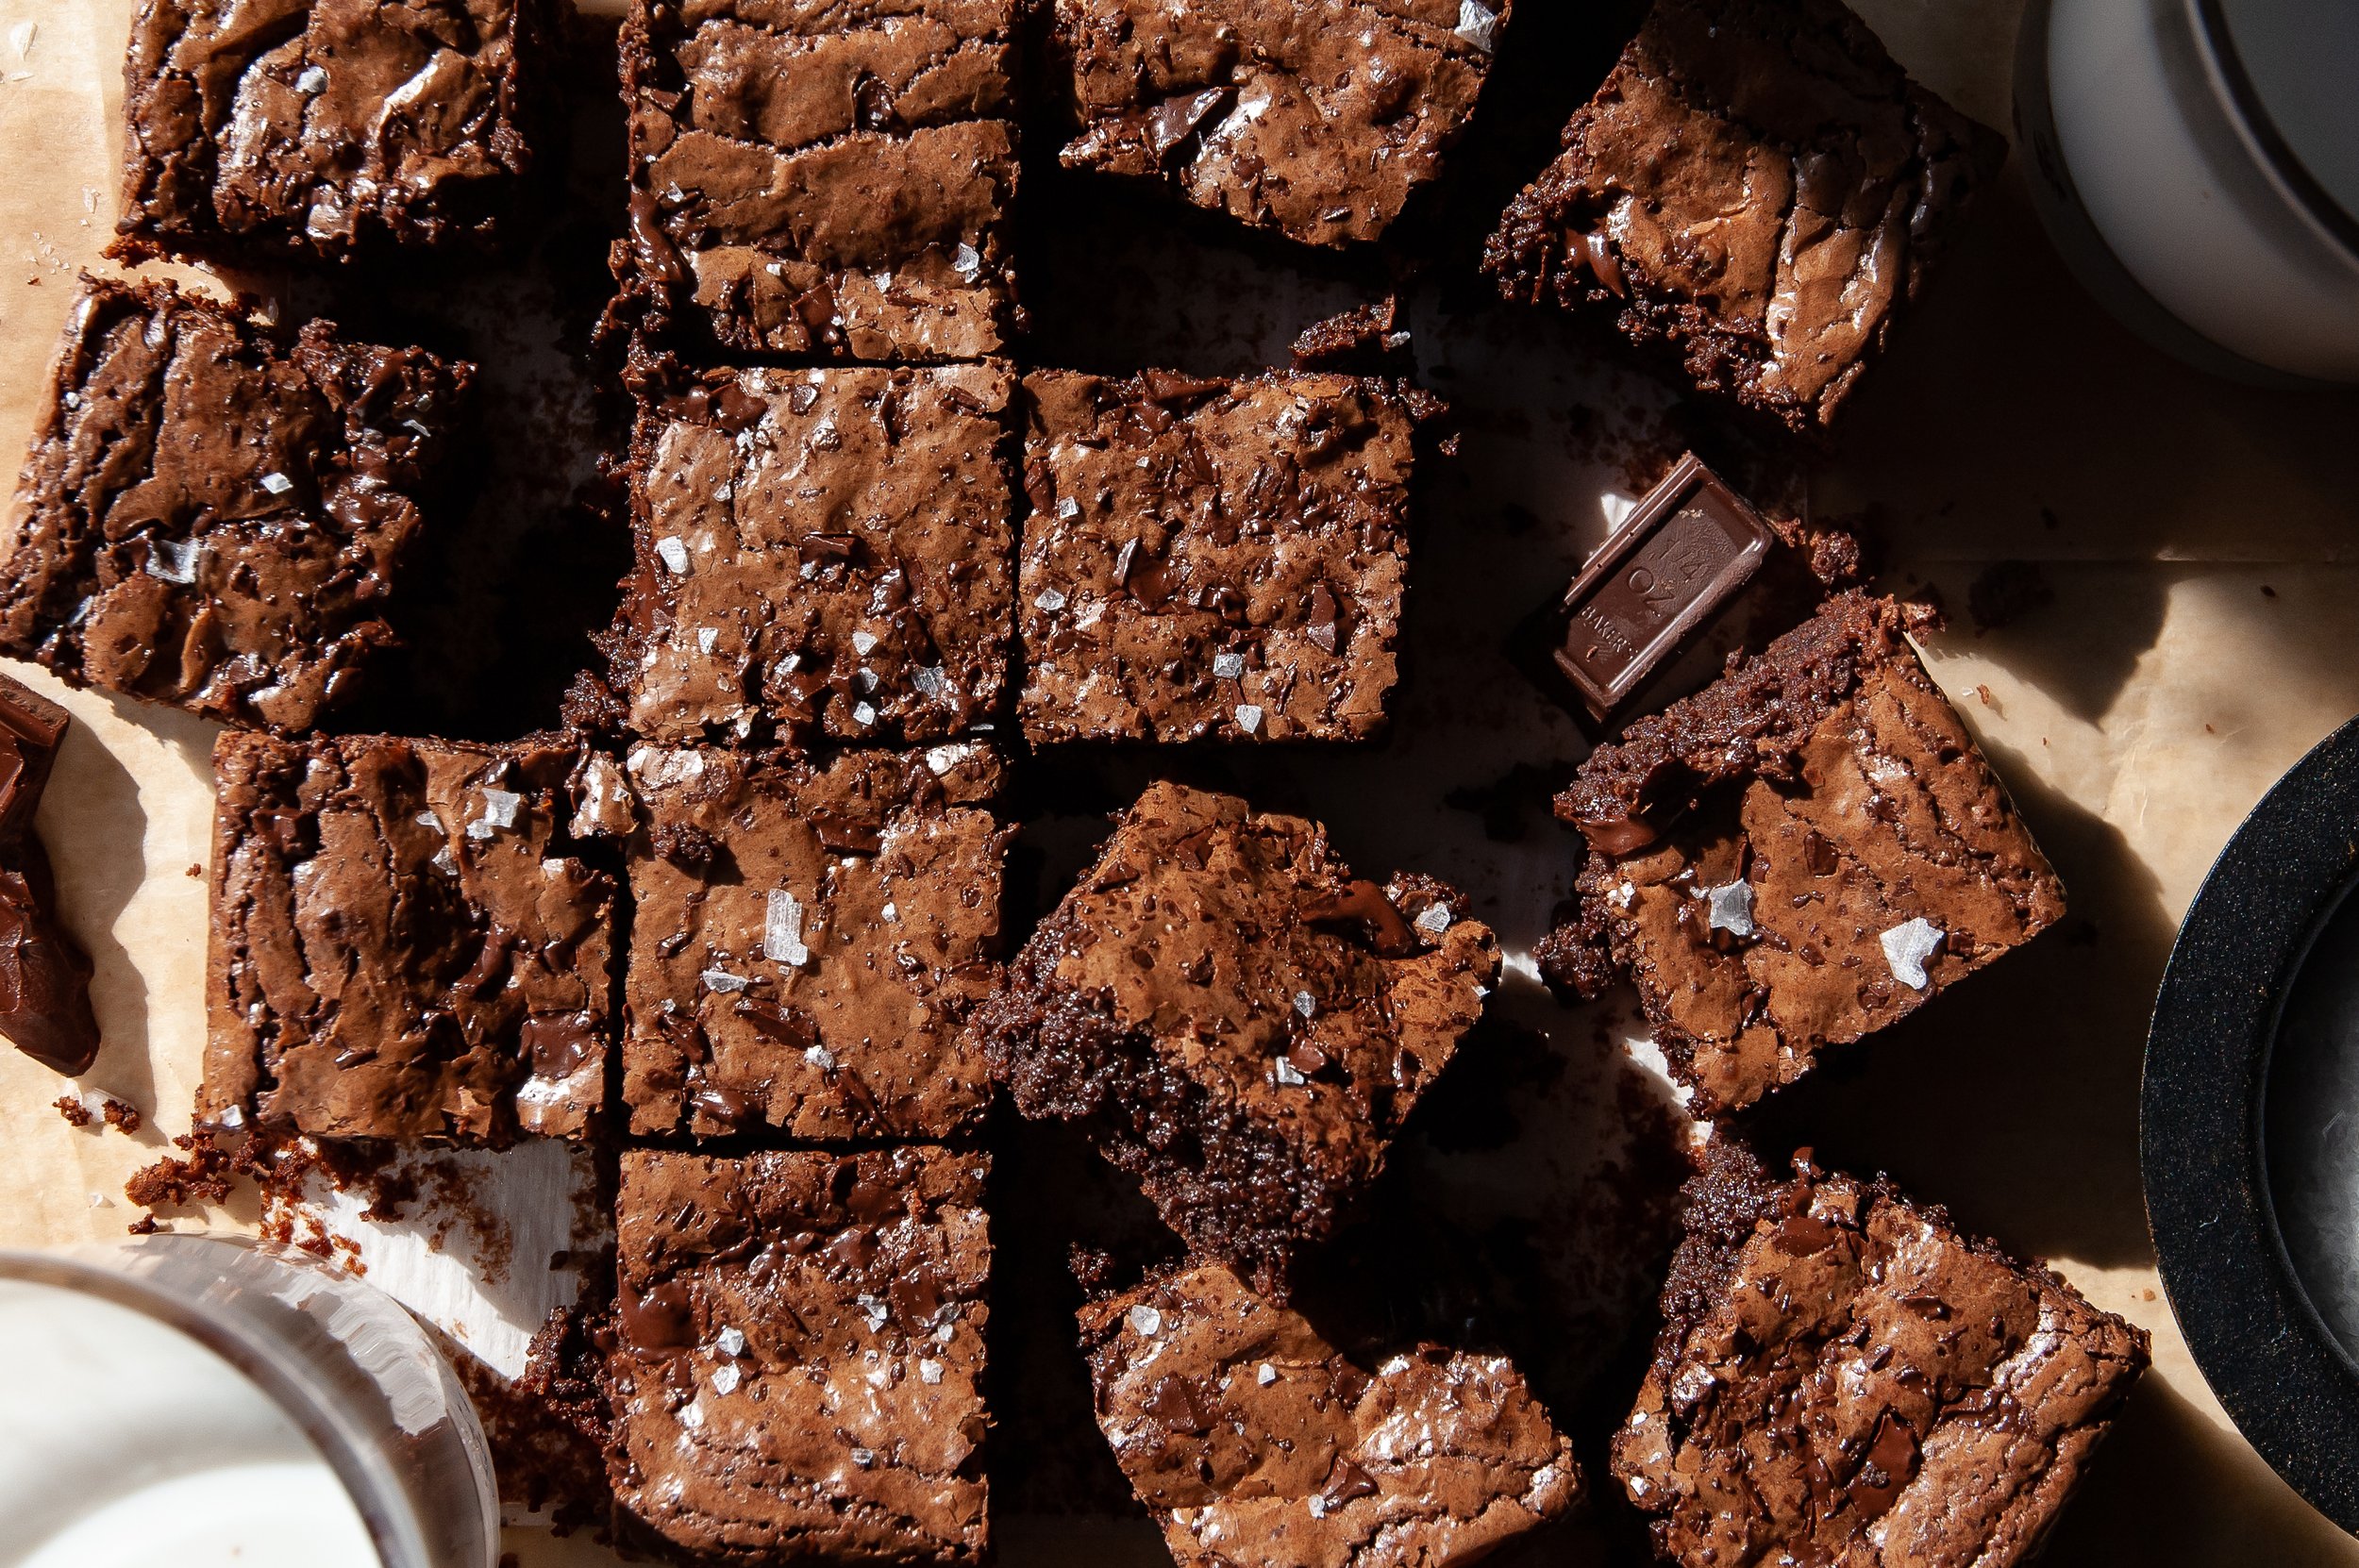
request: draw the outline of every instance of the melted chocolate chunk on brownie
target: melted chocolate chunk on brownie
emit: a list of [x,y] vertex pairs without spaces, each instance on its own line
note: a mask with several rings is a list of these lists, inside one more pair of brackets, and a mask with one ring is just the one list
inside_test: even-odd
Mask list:
[[371,659],[395,640],[383,610],[439,476],[446,440],[475,372],[421,351],[346,343],[328,322],[310,322],[287,352],[238,313],[165,285],[84,277],[52,374],[48,407],[23,471],[15,538],[0,577],[0,651],[43,664],[63,678],[237,724],[302,730],[353,695]]
[[989,1421],[983,1395],[991,1249],[982,1200],[987,1157],[927,1146],[851,1155],[767,1151],[731,1159],[638,1150],[624,1153],[616,1213],[619,1312],[607,1375],[614,1423],[609,1462],[622,1537],[684,1563],[751,1565],[783,1562],[976,1562],[988,1552],[987,1489],[979,1453]]
[[544,0],[143,0],[134,20],[125,67],[125,172],[118,253],[133,259],[156,255],[261,258],[276,254],[342,259],[360,250],[488,241],[508,218],[532,159],[530,101],[552,68]]
[[1232,1263],[1264,1291],[1283,1297],[1294,1256],[1323,1240],[1380,1171],[1392,1137],[1479,1017],[1500,963],[1491,930],[1464,916],[1464,897],[1433,879],[1404,875],[1383,889],[1356,877],[1328,848],[1324,828],[1297,817],[1255,813],[1238,798],[1157,782],[1123,815],[1098,860],[1028,942],[975,1023],[992,1067],[1027,1116],[1078,1123],[1111,1162],[1136,1177],[1169,1225],[1203,1252]]
[[90,1070],[102,1044],[88,993],[93,965],[58,920],[54,878],[46,852],[32,827],[35,811],[70,724],[67,710],[9,677],[0,675],[0,1035],[30,1058],[61,1074],[75,1076]]
[[848,752],[820,764],[751,760],[727,753],[639,748],[628,763],[649,832],[631,853],[632,923],[623,1091],[634,1133],[719,1135],[775,1127],[799,1140],[943,1139],[971,1130],[990,1100],[989,1075],[962,1027],[996,972],[1006,833],[982,808],[998,787],[998,761],[983,747],[958,743],[922,753]]
[[1194,205],[1320,246],[1339,246],[1380,237],[1421,188],[1435,178],[1472,115],[1509,8],[1466,0],[1454,8],[1410,0],[1203,0],[1179,7],[1149,0],[1055,0],[1053,33],[1057,71],[1080,131],[1061,152],[1064,166],[1164,181]]
[[2006,142],[1910,80],[1866,27],[1836,0],[1657,0],[1614,73],[1564,130],[1564,152],[1506,211],[1483,261],[1509,299],[1600,311],[1631,342],[1665,348],[1695,386],[1805,434],[1826,427],[1950,242],[1966,202],[1997,173]]
[[518,1132],[583,1137],[602,1113],[611,1034],[609,996],[613,881],[569,851],[560,827],[577,815],[570,779],[581,759],[573,747],[532,740],[501,746],[366,736],[292,742],[232,731],[219,740],[206,1057],[198,1120],[229,1130],[259,1121],[325,1137],[502,1143]]
[[1163,1271],[1132,1290],[1088,1302],[1079,1313],[1102,1431],[1181,1568],[1253,1563],[1317,1568],[1443,1568],[1472,1560],[1576,1505],[1583,1483],[1570,1446],[1508,1359],[1426,1344],[1360,1360],[1336,1348],[1301,1314],[1253,1292],[1226,1268],[1207,1262]]
[[997,366],[720,371],[646,402],[638,423],[627,476],[638,562],[609,652],[634,732],[664,744],[918,741],[953,736],[991,718],[1004,695],[1012,633],[1014,502],[1003,448],[1012,381]]
[[1633,1504],[1649,1514],[1659,1555],[1686,1568],[1760,1561],[2000,1568],[2027,1560],[2057,1515],[2120,1404],[2149,1361],[2145,1331],[2092,1306],[2055,1275],[1959,1234],[1942,1209],[1914,1205],[1883,1180],[1866,1184],[1796,1159],[1792,1180],[1773,1181],[1748,1151],[1720,1143],[1687,1189],[1686,1232],[1662,1299],[1666,1322],[1634,1410],[1613,1443],[1612,1466]]
[[1924,670],[1904,634],[1923,614],[1856,592],[1834,597],[1818,614],[1707,689],[1630,726],[1623,741],[1593,753],[1555,808],[1588,839],[1591,854],[1579,877],[1577,913],[1540,947],[1543,976],[1563,989],[1592,995],[1617,971],[1633,981],[1674,1076],[1692,1090],[1699,1115],[1744,1107],[1807,1072],[1823,1050],[1878,1030],[2056,922],[2065,910],[2063,888],[1966,727]]
[[623,32],[624,95],[630,110],[631,188],[628,237],[614,253],[628,309],[659,336],[688,325],[730,349],[862,360],[947,360],[1000,353],[1019,325],[1007,225],[1018,176],[1011,98],[1013,0],[846,0],[840,4],[793,4],[748,0],[636,0]]
[[1395,681],[1422,395],[1390,380],[1278,372],[1233,382],[1152,371],[1126,379],[1048,371],[1026,378],[1026,482],[1032,509],[1023,538],[1016,598],[1028,676],[1019,703],[1026,735],[1035,742],[1083,740],[1347,741],[1380,733]]

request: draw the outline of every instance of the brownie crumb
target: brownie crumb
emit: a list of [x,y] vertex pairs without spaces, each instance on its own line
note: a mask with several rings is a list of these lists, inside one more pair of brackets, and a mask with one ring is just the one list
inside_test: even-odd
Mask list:
[[56,1108],[68,1124],[77,1128],[90,1126],[94,1119],[92,1113],[75,1097],[67,1094],[53,1102]]
[[190,1157],[182,1159],[167,1156],[135,1173],[125,1184],[125,1194],[135,1206],[151,1209],[160,1207],[186,1207],[201,1203],[221,1203],[228,1198],[239,1162],[233,1155],[201,1135],[182,1134],[172,1141]]
[[136,1108],[122,1101],[109,1097],[103,1108],[103,1115],[106,1123],[125,1134],[136,1133],[143,1124],[142,1115]]

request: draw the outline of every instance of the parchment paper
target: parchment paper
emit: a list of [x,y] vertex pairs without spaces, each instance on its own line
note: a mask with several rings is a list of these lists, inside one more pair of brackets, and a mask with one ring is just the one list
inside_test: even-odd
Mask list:
[[[1937,586],[1955,617],[1927,654],[2070,885],[2071,921],[1772,1104],[1759,1131],[1856,1169],[1880,1167],[2018,1252],[2046,1257],[2094,1299],[2153,1330],[2157,1362],[2052,1542],[2050,1561],[2359,1563],[2359,1546],[2303,1507],[2233,1432],[2194,1371],[2158,1293],[2136,1178],[2135,1098],[2145,1021],[2174,926],[2217,849],[2269,781],[2359,706],[2359,571],[2353,568],[2359,399],[2260,392],[2199,378],[2133,341],[2080,292],[2052,256],[2012,173],[1853,409],[1838,457],[1807,476],[1815,513],[1871,517],[1885,540],[1892,581]],[[1468,885],[1518,954],[1542,928],[1575,859],[1545,820],[1505,843],[1443,795],[1581,754],[1579,731],[1524,686],[1497,652],[1506,630],[1606,532],[1605,496],[1629,493],[1664,439],[1664,392],[1608,365],[1550,321],[1495,310],[1443,316],[1430,292],[1417,297],[1418,360],[1464,410],[1468,433],[1414,565],[1413,675],[1395,738],[1381,752],[1249,761],[1240,772],[1326,814],[1355,862],[1430,869]],[[139,1135],[69,1127],[49,1103],[72,1087],[10,1051],[0,1054],[0,1244],[43,1244],[122,1234],[124,1177],[185,1126],[200,1053],[211,727],[170,711],[63,690],[37,671],[10,670],[69,706],[76,721],[38,822],[58,868],[66,922],[93,955],[105,1052],[82,1084],[129,1100],[149,1118]],[[22,452],[76,267],[92,262],[112,230],[126,0],[0,0],[0,464]],[[1523,1101],[1513,1144],[1432,1165],[1444,1200],[1574,1236],[1622,1149],[1618,1019],[1557,1010],[1522,975],[1504,990],[1501,1008],[1539,1030],[1565,1069]],[[1356,296],[1331,278],[1295,279],[1218,247],[1191,251],[1185,275],[1121,304],[1119,331],[1214,370],[1273,359],[1295,327]],[[1858,7],[1915,73],[1984,120],[2006,125],[2014,0],[1858,0]],[[1008,1562],[1155,1562],[1161,1551],[1139,1522],[1032,1518],[1003,1510],[996,1524]],[[1965,612],[1970,584],[1990,561],[2035,560],[2053,600],[1986,634]],[[594,1543],[518,1528],[509,1543],[527,1563],[611,1561]],[[467,1248],[411,1259],[362,1243],[380,1282],[460,1268]],[[1111,289],[1075,252],[1046,264],[1049,287]],[[559,395],[534,428],[556,444],[574,420]],[[510,1357],[506,1328],[476,1326],[487,1355]]]

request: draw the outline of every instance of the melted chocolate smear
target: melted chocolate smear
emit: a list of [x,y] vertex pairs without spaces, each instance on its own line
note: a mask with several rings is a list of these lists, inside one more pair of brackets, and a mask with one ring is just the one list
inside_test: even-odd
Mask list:
[[808,1050],[819,1042],[816,1023],[801,1009],[751,997],[741,997],[734,1004],[733,1012],[767,1039],[795,1050]]
[[1380,887],[1368,880],[1354,878],[1344,892],[1316,894],[1305,904],[1302,913],[1306,920],[1322,923],[1356,920],[1365,924],[1371,946],[1380,956],[1396,958],[1413,955],[1419,947],[1413,928]]
[[68,1076],[89,1071],[101,1043],[88,994],[92,962],[61,929],[24,873],[11,869],[0,871],[0,1031],[24,1054]]
[[1145,1409],[1176,1433],[1199,1434],[1209,1430],[1212,1423],[1197,1391],[1191,1379],[1180,1374],[1169,1374],[1159,1379],[1145,1404]]
[[598,1045],[583,1014],[535,1015],[525,1020],[520,1037],[534,1076],[555,1080],[566,1079],[591,1059]]
[[677,1279],[667,1280],[643,1294],[637,1293],[627,1279],[620,1283],[617,1303],[625,1342],[634,1349],[661,1351],[683,1349],[696,1343],[693,1307],[685,1283]]
[[1915,1472],[1919,1451],[1915,1434],[1905,1423],[1887,1411],[1880,1420],[1877,1431],[1848,1488],[1854,1506],[1865,1519],[1874,1520],[1890,1510]]
[[1339,1456],[1321,1495],[1329,1512],[1355,1499],[1377,1494],[1380,1489],[1372,1476],[1361,1466]]
[[660,283],[670,285],[680,283],[686,275],[678,252],[661,227],[659,205],[652,192],[639,191],[630,197],[627,215],[628,242],[632,258],[641,272]]
[[686,1077],[688,1104],[694,1113],[727,1129],[735,1130],[753,1119],[754,1108],[746,1098],[733,1090],[711,1080],[700,1065],[691,1067]]

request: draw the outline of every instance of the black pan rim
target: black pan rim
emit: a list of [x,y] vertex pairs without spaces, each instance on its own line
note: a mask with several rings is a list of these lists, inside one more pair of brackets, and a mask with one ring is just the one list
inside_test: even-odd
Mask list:
[[2200,1373],[2245,1438],[2296,1492],[2344,1528],[2359,1534],[2359,1380],[2295,1276],[2273,1216],[2264,1159],[2263,1113],[2268,1059],[2286,989],[2324,919],[2351,889],[2359,862],[2359,719],[2331,734],[2273,785],[2221,851],[2183,919],[2156,1000],[2144,1059],[2139,1123],[2141,1175],[2159,1275],[2172,1311]]

